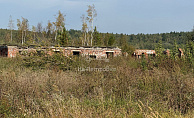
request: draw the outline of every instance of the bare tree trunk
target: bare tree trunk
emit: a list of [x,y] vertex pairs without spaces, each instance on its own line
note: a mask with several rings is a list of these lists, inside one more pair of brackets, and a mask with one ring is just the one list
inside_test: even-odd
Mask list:
[[87,36],[87,42],[86,46],[89,46],[89,36]]
[[93,37],[93,33],[91,33],[91,47],[92,45]]
[[33,44],[35,40],[35,32],[34,34],[34,39]]
[[85,37],[84,42],[84,47],[86,45],[87,35],[86,31],[85,33]]
[[22,32],[22,47],[23,45],[23,30]]
[[91,36],[91,45],[92,47],[93,35],[93,12],[92,10],[92,15],[91,28],[92,28],[91,31],[92,31]]
[[55,36],[55,42],[57,38],[57,30]]
[[24,39],[24,44],[25,42],[26,38],[25,40],[26,36],[26,30],[23,32],[25,32]]
[[9,23],[8,27],[10,28],[11,32],[11,43],[12,41],[12,31],[14,27],[13,24],[12,16],[10,15]]
[[12,41],[12,28],[11,30],[11,43]]

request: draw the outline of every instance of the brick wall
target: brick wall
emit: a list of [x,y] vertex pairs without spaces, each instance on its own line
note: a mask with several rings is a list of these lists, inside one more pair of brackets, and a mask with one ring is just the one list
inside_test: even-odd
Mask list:
[[7,57],[16,57],[16,56],[18,52],[18,50],[16,46],[7,46],[8,48],[8,53]]
[[70,56],[76,54],[80,56],[86,56],[90,57],[91,56],[95,56],[97,59],[102,58],[107,58],[107,52],[111,52],[112,53],[114,57],[120,55],[121,55],[121,49],[117,48],[96,48],[90,47],[92,48],[76,47],[78,48],[74,47],[47,47],[47,49],[40,49],[42,48],[36,49],[18,49],[20,53],[21,52],[23,51],[30,52],[33,50],[41,50],[45,52],[45,53],[49,55],[53,55],[55,53],[61,53],[65,56]]

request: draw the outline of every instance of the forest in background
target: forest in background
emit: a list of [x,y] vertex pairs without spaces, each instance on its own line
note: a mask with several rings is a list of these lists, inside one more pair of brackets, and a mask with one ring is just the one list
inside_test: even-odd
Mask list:
[[[184,48],[188,38],[188,36],[192,34],[192,32],[172,32],[168,33],[148,34],[129,34],[131,35],[126,34],[100,33],[98,31],[94,30],[94,37],[98,37],[101,41],[101,44],[99,45],[94,44],[94,46],[116,46],[120,47],[126,43],[133,46],[134,48],[139,49],[155,49],[155,47],[161,39],[164,48],[167,49],[171,49],[173,48],[173,44],[175,40],[180,48]],[[30,31],[28,31],[25,45],[37,45],[41,46],[50,45],[54,46],[58,44],[54,41],[55,34],[50,34],[48,31],[36,32],[36,36],[34,39],[34,32]],[[21,45],[21,43],[20,32],[17,30],[13,30],[13,40],[11,43],[10,34],[10,30],[6,29],[0,29],[0,44],[4,44]],[[71,29],[66,31],[69,43],[68,42],[67,46],[83,46],[81,42],[82,36],[82,30],[77,30]]]

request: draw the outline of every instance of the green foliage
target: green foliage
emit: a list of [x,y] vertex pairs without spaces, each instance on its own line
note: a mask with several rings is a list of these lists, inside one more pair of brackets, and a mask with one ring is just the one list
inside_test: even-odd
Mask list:
[[144,71],[147,70],[148,66],[147,59],[146,61],[144,57],[142,57],[141,64],[141,66]]
[[194,42],[190,41],[188,41],[186,45],[185,54],[187,61],[191,64],[189,65],[194,66]]
[[25,57],[22,65],[26,66],[24,67],[29,67],[33,69],[34,70],[40,69],[51,68],[49,69],[57,68],[61,70],[72,70],[72,71],[77,68],[80,64],[81,62],[84,63],[84,60],[80,61],[79,62],[77,57],[72,57],[72,58],[65,56],[64,57],[61,53],[57,53],[51,56],[47,55],[45,57],[45,53],[44,52],[40,52],[38,53],[28,54],[30,55],[29,57]]
[[124,45],[127,43],[127,36],[121,33],[121,34],[117,42],[117,45],[122,47]]
[[123,53],[126,52],[130,55],[130,56],[134,53],[135,49],[134,47],[128,44],[124,44],[121,48]]
[[58,32],[58,36],[57,37],[58,41],[61,46],[67,46],[68,44],[68,39],[66,29],[67,28],[63,27],[63,30]]
[[163,55],[164,48],[163,48],[162,44],[162,40],[160,40],[157,45],[155,49],[157,56],[158,57],[162,57]]
[[[132,34],[130,35],[122,34],[102,33],[96,32],[96,39],[100,39],[98,43],[100,43],[96,45],[101,46],[109,46],[108,44],[109,38],[110,38],[112,34],[115,40],[114,45],[115,46],[119,46],[120,48],[123,44],[128,43],[134,46],[134,48],[147,49],[155,49],[155,45],[157,45],[160,40],[162,40],[162,44],[164,49],[173,49],[173,44],[175,39],[176,39],[178,47],[183,49],[185,44],[186,44],[188,39],[192,40],[192,33],[190,32],[175,32],[156,34],[138,34],[136,35]],[[51,32],[50,30],[42,32],[38,33],[36,32],[28,31],[26,38],[26,43],[31,44],[36,44],[38,45],[43,40],[49,45],[54,45],[60,42],[55,42],[55,32]],[[70,30],[66,30],[68,41],[68,46],[79,46],[83,45],[80,42],[80,37],[84,38],[82,33],[81,30],[77,30],[71,29]],[[0,29],[0,43],[2,44],[6,43],[7,45],[10,41],[10,30]],[[21,44],[21,41],[17,39],[21,39],[21,32],[19,32],[15,30],[13,30],[13,39],[12,44],[17,44],[17,45]],[[34,33],[36,38],[34,40]],[[97,43],[95,40],[94,43]],[[46,34],[43,33],[45,32]]]
[[194,28],[193,31],[188,33],[187,35],[187,39],[185,40],[193,42],[194,40]]
[[108,46],[113,46],[115,42],[115,38],[112,33],[109,37],[108,42]]
[[100,36],[99,31],[98,33],[97,29],[95,25],[94,34],[93,32],[94,45],[97,46],[102,46],[102,42],[103,43]]
[[178,46],[176,42],[176,40],[174,40],[173,49],[171,51],[170,55],[172,59],[177,59],[178,57],[178,52],[179,54],[178,50]]

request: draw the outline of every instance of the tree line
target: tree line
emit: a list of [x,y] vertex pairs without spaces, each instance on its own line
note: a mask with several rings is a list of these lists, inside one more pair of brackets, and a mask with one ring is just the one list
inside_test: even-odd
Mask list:
[[[37,30],[34,25],[32,31],[26,30],[20,31],[22,30],[12,30],[12,35],[13,39],[11,41],[11,34],[9,29],[0,29],[0,44],[10,44],[21,45],[23,38],[23,44],[26,45],[36,44],[37,45],[59,45],[65,45],[62,43],[65,35],[66,38],[66,42],[68,42],[67,46],[89,46],[89,38],[85,36],[90,34],[87,34],[81,30],[77,30],[71,29],[68,30],[64,28],[57,32],[57,37],[55,32],[49,28],[47,29],[42,27],[41,22],[40,24],[39,22]],[[184,48],[186,44],[188,39],[193,37],[191,36],[194,32],[176,32],[152,34],[130,34],[132,35],[124,34],[120,34],[106,33],[102,33],[98,32],[96,27],[94,28],[93,37],[93,46],[116,46],[120,47],[127,43],[128,44],[132,45],[134,48],[139,49],[155,49],[155,46],[159,43],[157,42],[161,41],[164,48],[167,49],[172,49],[174,41],[176,40],[177,44],[180,48]],[[51,27],[51,23],[49,21],[49,27]]]
[[8,25],[9,29],[0,29],[0,44],[11,44],[25,46],[32,45],[49,46],[53,45],[54,46],[91,46],[108,47],[112,46],[116,47],[125,48],[124,50],[133,48],[138,49],[155,49],[158,45],[158,43],[161,43],[164,49],[173,49],[176,40],[176,45],[180,48],[186,49],[190,45],[187,41],[193,42],[194,35],[194,31],[188,32],[172,32],[168,33],[148,34],[130,34],[132,35],[124,34],[102,33],[99,32],[94,24],[94,21],[97,16],[97,12],[94,5],[89,5],[86,13],[87,15],[83,14],[81,17],[82,29],[78,30],[71,29],[67,30],[65,26],[65,15],[59,10],[55,18],[55,22],[48,21],[47,26],[43,27],[42,23],[40,21],[37,25],[30,28],[29,21],[27,18],[21,17],[21,19],[17,19],[17,30],[14,30],[14,22],[11,16],[10,17]]
[[93,40],[94,34],[97,34],[93,27],[94,27],[93,23],[95,18],[97,15],[97,13],[94,5],[90,5],[89,4],[87,12],[86,10],[87,16],[83,15],[82,15],[81,19],[83,24],[82,25],[82,29],[77,32],[81,31],[81,35],[79,32],[78,35],[77,34],[78,39],[70,36],[69,31],[66,30],[65,23],[65,15],[59,11],[58,12],[55,18],[57,20],[54,22],[48,21],[47,26],[43,27],[42,23],[40,22],[36,25],[38,26],[32,26],[30,29],[29,21],[27,18],[21,17],[21,19],[17,19],[17,30],[14,31],[14,22],[11,16],[10,15],[9,21],[8,28],[9,26],[9,31],[5,30],[6,31],[1,30],[1,43],[9,43],[23,45],[21,46],[33,44],[39,45],[37,44],[44,45],[58,45],[63,46],[76,45],[89,46],[93,46],[93,42],[97,42]]

